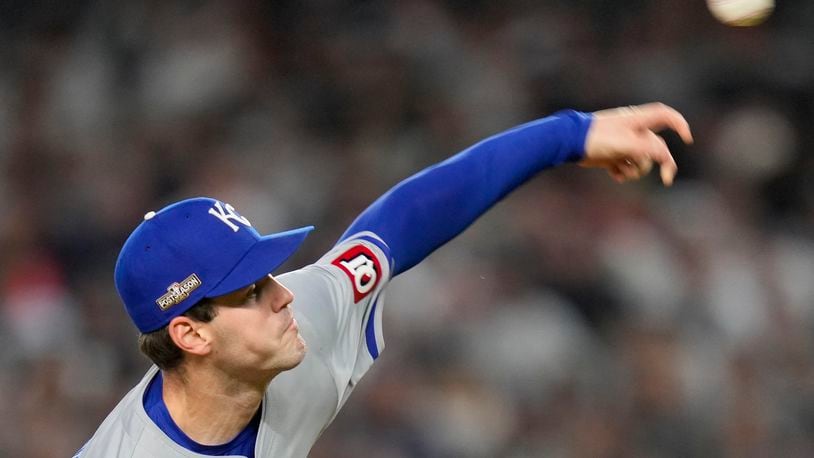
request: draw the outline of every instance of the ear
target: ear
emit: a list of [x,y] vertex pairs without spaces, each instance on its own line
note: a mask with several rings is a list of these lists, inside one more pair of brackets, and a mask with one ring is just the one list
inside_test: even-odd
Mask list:
[[202,323],[185,316],[179,316],[172,319],[168,325],[168,333],[173,342],[182,350],[187,353],[203,356],[211,352],[211,335],[206,328],[205,323]]

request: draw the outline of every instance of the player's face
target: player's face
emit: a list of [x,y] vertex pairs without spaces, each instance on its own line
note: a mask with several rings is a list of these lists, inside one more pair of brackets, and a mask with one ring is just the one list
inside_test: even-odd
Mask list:
[[305,356],[306,346],[300,334],[291,306],[294,297],[290,290],[269,275],[254,284],[229,294],[213,299],[218,306],[216,317],[209,324],[213,332],[212,361],[226,372],[240,379],[251,380],[261,380],[272,377],[278,373],[296,367]]

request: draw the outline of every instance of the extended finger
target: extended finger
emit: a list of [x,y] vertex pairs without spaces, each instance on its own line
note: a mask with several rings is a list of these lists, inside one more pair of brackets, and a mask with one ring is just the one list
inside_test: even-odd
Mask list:
[[677,165],[664,139],[658,135],[650,131],[649,136],[651,140],[652,148],[649,157],[655,162],[659,164],[660,170],[660,175],[663,183],[666,187],[672,185],[675,176],[677,172]]
[[652,131],[659,131],[668,128],[678,133],[685,143],[690,144],[694,142],[689,125],[685,118],[675,109],[662,103],[648,103],[650,104],[640,105],[632,108],[633,115],[637,122],[640,126]]

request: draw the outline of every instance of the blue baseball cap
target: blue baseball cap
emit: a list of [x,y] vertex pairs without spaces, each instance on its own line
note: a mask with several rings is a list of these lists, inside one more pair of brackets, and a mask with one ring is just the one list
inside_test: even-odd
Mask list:
[[248,219],[237,213],[231,205],[211,198],[198,197],[181,201],[168,206],[157,212],[149,212],[123,245],[116,264],[114,275],[116,288],[132,320],[142,333],[152,332],[168,324],[171,319],[182,314],[200,300],[229,293],[254,283],[277,268],[297,250],[313,226],[262,236],[251,225]]

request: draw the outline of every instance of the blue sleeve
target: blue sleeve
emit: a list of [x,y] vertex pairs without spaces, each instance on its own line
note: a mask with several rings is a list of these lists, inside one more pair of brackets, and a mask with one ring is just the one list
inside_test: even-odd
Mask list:
[[428,168],[399,183],[362,212],[341,237],[340,242],[362,231],[370,231],[382,238],[389,248],[394,264],[392,272],[394,276],[411,268],[439,247],[459,234],[493,205],[513,190],[543,169],[571,161],[578,161],[583,157],[585,140],[593,115],[568,110],[516,127],[488,138],[444,161]]

